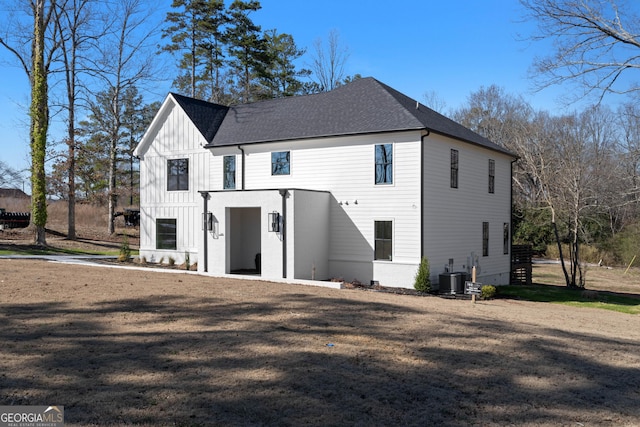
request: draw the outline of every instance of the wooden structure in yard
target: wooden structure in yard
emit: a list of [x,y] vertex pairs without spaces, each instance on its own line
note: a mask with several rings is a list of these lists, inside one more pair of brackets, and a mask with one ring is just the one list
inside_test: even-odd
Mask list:
[[29,212],[6,212],[5,209],[0,208],[0,230],[18,228],[25,228],[29,226],[31,215]]
[[511,265],[511,278],[510,283],[513,285],[532,285],[532,262],[533,248],[529,245],[513,245],[511,253],[512,254]]

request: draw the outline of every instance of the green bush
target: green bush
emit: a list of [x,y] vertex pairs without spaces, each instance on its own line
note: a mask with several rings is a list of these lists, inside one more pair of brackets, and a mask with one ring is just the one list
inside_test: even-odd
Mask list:
[[497,288],[495,286],[491,285],[485,285],[481,287],[481,296],[480,294],[481,299],[485,300],[494,298],[497,292]]
[[431,290],[430,271],[429,261],[426,257],[422,257],[421,261],[416,274],[414,283],[414,287],[417,291],[424,292],[428,292]]
[[640,264],[640,224],[636,223],[629,226],[613,237],[611,246],[615,255],[615,260],[617,264],[627,266],[636,257],[633,265],[636,266]]
[[130,260],[131,255],[131,251],[130,246],[128,241],[128,237],[125,233],[122,244],[120,248],[120,252],[118,258],[119,262],[126,262]]

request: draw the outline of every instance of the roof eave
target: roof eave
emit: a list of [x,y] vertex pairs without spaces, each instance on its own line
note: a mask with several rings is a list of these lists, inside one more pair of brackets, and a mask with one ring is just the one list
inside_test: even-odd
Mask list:
[[417,127],[415,128],[410,128],[392,129],[362,132],[352,132],[318,135],[313,135],[309,136],[272,139],[256,140],[240,142],[235,142],[220,144],[215,144],[212,142],[205,145],[204,148],[213,149],[218,148],[238,146],[260,144],[282,142],[301,141],[315,139],[334,138],[354,136],[362,135],[383,134],[402,132],[429,130],[424,127]]

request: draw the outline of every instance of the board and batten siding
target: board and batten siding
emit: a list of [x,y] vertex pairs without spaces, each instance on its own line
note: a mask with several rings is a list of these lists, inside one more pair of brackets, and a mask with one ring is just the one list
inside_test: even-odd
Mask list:
[[[510,262],[510,254],[503,254],[503,225],[511,222],[511,157],[501,153],[432,133],[424,140],[424,222],[423,233],[425,253],[430,262],[432,280],[437,282],[439,273],[443,273],[449,259],[454,258],[454,271],[470,271],[472,263],[472,254],[477,258],[479,267],[477,281],[487,284],[507,284],[509,280]],[[458,150],[459,155],[458,174],[458,188],[451,188],[451,149]],[[489,256],[482,256],[482,232],[483,222],[489,222]],[[489,159],[495,160],[495,193],[488,193]]]
[[[150,261],[158,261],[162,258],[166,263],[171,256],[177,263],[183,263],[188,252],[191,263],[197,263],[200,223],[202,199],[198,191],[209,185],[209,171],[211,152],[201,147],[206,143],[201,134],[181,109],[174,105],[165,114],[164,123],[153,136],[153,139],[146,152],[142,155],[140,164],[141,186],[140,191],[141,209],[140,255]],[[184,159],[188,159],[189,175],[189,189],[185,191],[167,191],[167,161],[173,159]],[[156,250],[156,220],[160,219],[176,219],[177,250]]]
[[[246,189],[295,188],[331,192],[330,208],[329,273],[332,277],[368,283],[374,276],[374,263],[377,276],[385,277],[380,283],[387,286],[410,287],[420,258],[420,132],[413,131],[297,141],[258,144],[245,147],[246,157]],[[393,261],[373,261],[375,220],[393,220]],[[375,145],[393,143],[393,185],[375,185]],[[290,151],[290,175],[271,176],[271,151]]]

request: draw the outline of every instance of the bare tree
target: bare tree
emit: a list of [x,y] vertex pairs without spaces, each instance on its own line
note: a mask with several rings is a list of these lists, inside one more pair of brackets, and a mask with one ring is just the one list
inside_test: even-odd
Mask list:
[[608,0],[520,0],[530,17],[538,22],[538,33],[531,38],[535,40],[553,39],[555,51],[551,55],[537,59],[534,64],[535,71],[541,79],[539,84],[541,88],[566,82],[576,83],[582,86],[585,91],[577,96],[597,95],[600,100],[608,93],[619,94],[637,92],[640,86],[624,80],[623,75],[640,68],[640,21],[627,5],[623,7],[622,1]]
[[[155,47],[152,41],[156,29],[149,26],[152,13],[143,0],[120,0],[114,4],[109,4],[113,9],[107,11],[112,19],[96,47],[101,54],[93,66],[92,72],[99,80],[104,90],[99,92],[110,95],[109,114],[113,119],[109,124],[109,128],[104,130],[109,136],[109,165],[108,232],[112,235],[115,231],[115,210],[118,202],[117,183],[117,171],[118,151],[123,135],[124,100],[127,89],[146,83],[152,79],[154,73]],[[99,106],[93,105],[92,110],[98,110]]]
[[[46,246],[46,232],[45,228],[47,220],[45,162],[47,146],[47,135],[49,124],[49,107],[48,103],[49,79],[50,70],[59,41],[55,26],[50,25],[53,13],[57,5],[55,0],[30,0],[27,10],[15,9],[4,22],[3,32],[0,36],[0,44],[12,53],[25,71],[29,79],[31,91],[30,114],[31,181],[32,197],[32,222],[35,226],[35,235],[34,240],[36,244],[42,246]],[[31,17],[30,24],[21,19],[19,15]]]
[[22,178],[19,172],[12,168],[2,161],[0,159],[0,186],[3,187],[18,188],[19,184],[22,180]]
[[65,87],[65,102],[62,103],[67,112],[67,135],[65,140],[67,147],[66,165],[67,185],[66,193],[68,202],[68,227],[67,238],[72,240],[76,238],[75,217],[76,185],[76,116],[80,85],[79,77],[82,71],[82,55],[85,45],[97,38],[97,34],[92,34],[91,18],[92,12],[90,8],[92,0],[68,0],[66,4],[55,9],[55,23],[61,38],[60,45]]
[[345,66],[349,56],[348,48],[341,46],[340,41],[339,32],[335,29],[330,31],[326,47],[321,39],[317,39],[314,44],[314,54],[310,66],[312,73],[312,78],[318,87],[318,91],[323,92],[332,90],[339,86],[345,78]]
[[447,107],[447,103],[436,91],[432,90],[427,90],[423,95],[423,101],[426,106],[439,113],[444,114],[445,110]]

